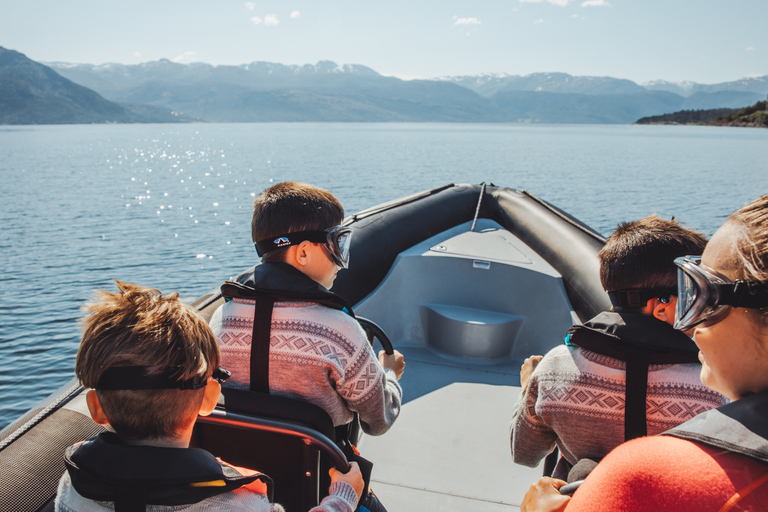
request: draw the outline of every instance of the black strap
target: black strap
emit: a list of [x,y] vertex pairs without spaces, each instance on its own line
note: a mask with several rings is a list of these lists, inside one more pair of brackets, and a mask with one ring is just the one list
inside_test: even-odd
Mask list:
[[272,315],[275,299],[261,295],[257,295],[253,297],[255,304],[251,344],[250,367],[250,390],[263,393],[269,394],[269,357]]
[[147,499],[146,490],[138,487],[128,487],[117,490],[114,502],[115,512],[146,512]]
[[635,350],[626,360],[626,377],[624,423],[625,441],[647,435],[646,400],[647,394],[648,372],[650,361],[650,355],[647,351]]

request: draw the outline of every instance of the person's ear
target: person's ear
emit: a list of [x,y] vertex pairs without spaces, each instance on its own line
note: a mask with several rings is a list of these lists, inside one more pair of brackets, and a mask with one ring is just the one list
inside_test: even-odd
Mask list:
[[86,394],[86,401],[89,412],[94,422],[100,425],[108,425],[109,421],[100,404],[96,390],[89,390]]
[[663,298],[653,298],[648,302],[652,304],[652,315],[657,319],[671,325],[674,324],[675,318],[675,313],[676,305],[675,301]]
[[295,246],[295,253],[293,256],[296,263],[301,266],[306,266],[310,262],[311,256],[309,249],[312,243],[308,241],[305,241]]
[[204,396],[199,413],[200,416],[209,416],[216,407],[221,391],[221,386],[219,382],[211,378],[207,383],[204,394]]

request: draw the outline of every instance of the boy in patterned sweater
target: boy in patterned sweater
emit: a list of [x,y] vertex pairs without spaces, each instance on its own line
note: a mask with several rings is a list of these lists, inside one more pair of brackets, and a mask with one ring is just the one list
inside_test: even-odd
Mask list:
[[[261,293],[286,297],[275,302],[272,310],[269,355],[268,389],[270,393],[305,400],[323,408],[337,427],[350,423],[357,411],[364,433],[379,436],[388,430],[399,415],[402,395],[398,381],[404,370],[403,356],[398,352],[390,356],[381,351],[377,358],[358,322],[348,313],[349,308],[342,299],[329,291],[338,271],[347,266],[350,230],[339,225],[345,216],[341,204],[330,192],[303,183],[285,182],[270,187],[255,199],[252,223],[252,238],[263,261],[222,287],[227,302],[214,312],[210,324],[220,343],[223,365],[232,371],[231,384],[248,390],[251,383],[250,365],[251,341],[254,323],[254,302],[248,297]],[[226,290],[238,292],[228,298]]]
[[[570,468],[583,458],[598,461],[619,444],[633,437],[657,434],[674,427],[700,413],[724,404],[728,399],[701,384],[697,347],[685,333],[673,329],[677,299],[677,268],[673,261],[676,257],[701,253],[706,245],[705,237],[680,225],[653,215],[641,220],[620,224],[599,254],[601,282],[613,305],[610,312],[603,312],[584,324],[572,327],[566,336],[566,342],[543,356],[532,356],[525,360],[521,370],[522,395],[515,407],[510,430],[512,456],[515,463],[534,467],[557,446],[563,455],[554,471],[554,477],[566,480]],[[639,349],[655,352],[657,359],[667,363],[655,364],[653,357],[640,362],[640,384],[627,376],[638,360],[647,357]],[[685,362],[668,363],[672,359]]]

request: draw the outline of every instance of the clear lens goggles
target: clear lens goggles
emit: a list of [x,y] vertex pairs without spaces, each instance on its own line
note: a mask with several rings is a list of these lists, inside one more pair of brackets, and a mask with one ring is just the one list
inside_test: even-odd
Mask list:
[[349,253],[351,244],[352,232],[351,228],[341,226],[337,226],[326,231],[326,242],[323,247],[333,263],[342,268],[348,268],[349,260]]
[[735,282],[701,263],[701,256],[685,256],[673,260],[678,267],[678,300],[674,328],[685,331],[707,320],[714,321],[725,316],[731,307],[762,308],[768,306],[768,283],[739,281]]
[[258,255],[262,256],[267,253],[275,250],[293,245],[297,245],[305,241],[322,244],[323,248],[330,259],[334,264],[342,268],[347,268],[349,263],[349,252],[351,243],[352,229],[348,227],[340,226],[336,226],[327,230],[319,231],[305,231],[295,232],[259,241],[255,245]]

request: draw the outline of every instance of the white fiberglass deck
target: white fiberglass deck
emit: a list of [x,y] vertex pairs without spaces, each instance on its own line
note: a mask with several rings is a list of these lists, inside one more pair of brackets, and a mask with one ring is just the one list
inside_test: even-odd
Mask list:
[[359,444],[363,455],[375,463],[371,486],[389,510],[410,512],[423,511],[490,511],[517,510],[528,486],[541,476],[541,468],[528,468],[514,464],[510,456],[509,427],[513,407],[519,396],[519,368],[525,356],[544,353],[561,342],[565,332],[577,318],[567,299],[560,274],[525,244],[491,220],[479,221],[475,232],[469,232],[469,223],[439,234],[401,254],[380,286],[354,308],[357,314],[379,323],[406,359],[406,371],[401,381],[404,391],[404,404],[399,418],[389,432],[379,437],[364,437]]

